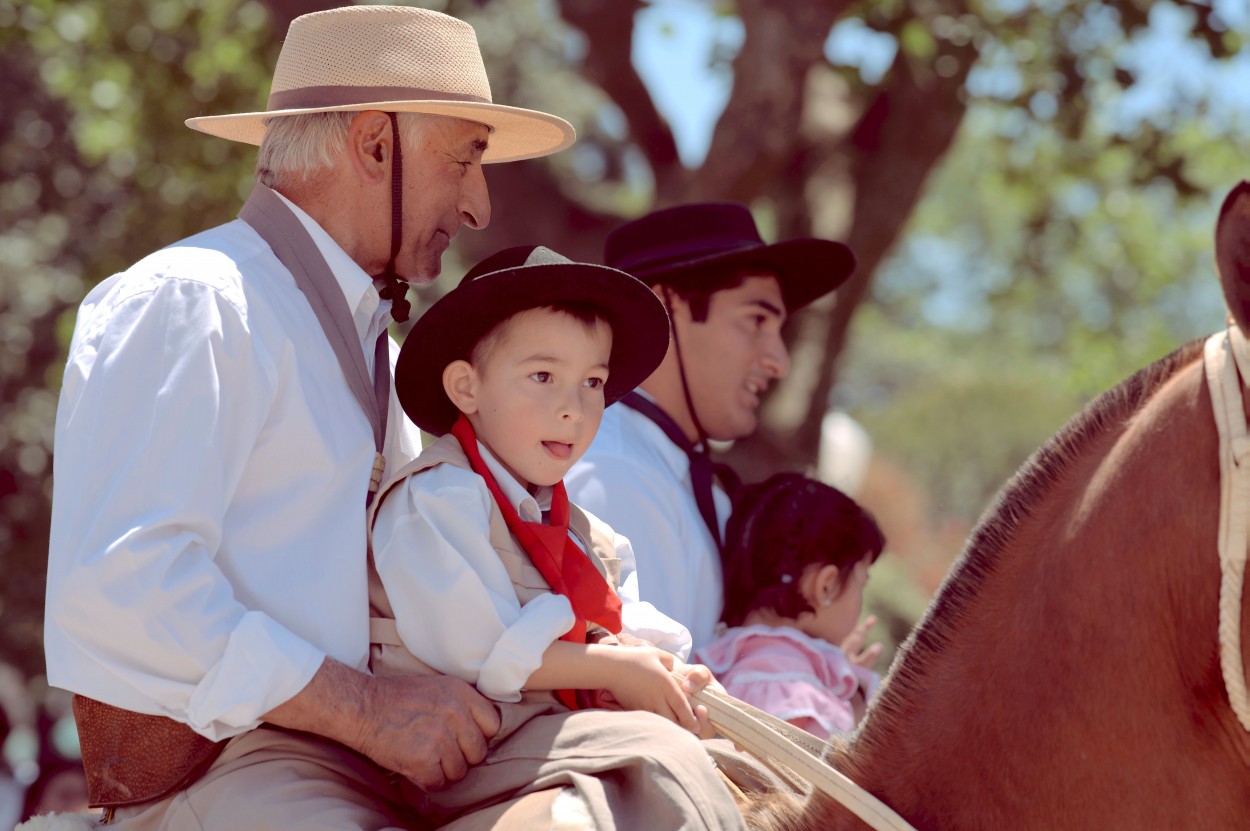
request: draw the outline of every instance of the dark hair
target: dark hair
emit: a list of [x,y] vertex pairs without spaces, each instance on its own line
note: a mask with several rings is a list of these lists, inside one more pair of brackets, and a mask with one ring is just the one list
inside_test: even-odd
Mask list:
[[[773,274],[773,267],[764,265],[754,268],[748,266],[736,265],[730,269],[723,266],[711,266],[701,269],[683,272],[670,278],[660,275],[650,279],[650,283],[661,285],[681,298],[689,306],[692,320],[696,322],[706,322],[710,308],[711,296],[717,292],[736,288],[742,285],[748,277],[762,273]],[[671,278],[673,283],[666,282]]]
[[726,544],[723,557],[725,597],[723,620],[728,626],[740,626],[748,613],[763,607],[791,619],[812,608],[800,591],[801,577],[810,565],[836,564],[843,582],[854,565],[866,557],[875,562],[884,548],[885,538],[873,517],[846,494],[816,480],[794,473],[782,473],[742,489],[726,527]]
[[568,314],[591,331],[599,322],[608,323],[607,313],[598,306],[590,303],[570,301],[538,306],[534,306],[518,309],[483,334],[471,348],[466,360],[475,365],[487,360],[510,322],[520,313],[534,309],[541,309]]

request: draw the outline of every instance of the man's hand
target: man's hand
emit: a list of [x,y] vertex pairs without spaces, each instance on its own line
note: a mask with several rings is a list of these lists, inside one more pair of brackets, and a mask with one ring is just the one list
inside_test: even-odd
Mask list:
[[372,677],[327,658],[309,684],[293,698],[266,714],[265,720],[277,725],[321,735],[356,750],[383,767],[405,776],[424,789],[436,789],[465,775],[469,767],[485,758],[488,738],[499,729],[499,715],[493,704],[467,683],[449,676]]
[[866,636],[878,619],[873,615],[867,615],[840,644],[841,649],[853,664],[870,669],[884,651],[884,647],[880,644],[873,644],[865,647]]
[[487,754],[487,739],[500,729],[499,715],[494,705],[464,681],[450,676],[435,675],[380,678],[371,678],[370,690],[355,748],[382,766],[407,777],[423,789],[432,790],[463,778],[471,766],[481,762]]

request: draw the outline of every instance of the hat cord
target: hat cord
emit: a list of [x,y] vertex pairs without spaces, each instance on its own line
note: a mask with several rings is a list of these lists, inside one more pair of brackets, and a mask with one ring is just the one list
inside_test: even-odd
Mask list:
[[399,126],[396,113],[389,114],[393,133],[392,196],[392,232],[390,260],[380,278],[384,284],[379,291],[379,297],[392,301],[392,318],[401,324],[409,319],[411,303],[405,296],[409,285],[396,273],[395,266],[402,241],[402,221],[403,217],[402,200],[402,155]]
[[688,383],[684,360],[671,303],[672,290],[668,285],[663,285],[664,303],[670,322],[670,326],[677,358],[678,369],[684,398],[687,408],[696,431],[697,437],[695,444],[695,451],[706,455],[710,453],[707,434],[703,427],[696,411]]

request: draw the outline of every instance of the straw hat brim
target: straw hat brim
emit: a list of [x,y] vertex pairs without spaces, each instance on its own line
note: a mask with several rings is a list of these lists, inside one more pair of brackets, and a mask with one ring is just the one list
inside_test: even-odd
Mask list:
[[484,124],[492,131],[481,163],[500,163],[540,157],[565,149],[575,142],[576,134],[572,125],[557,116],[533,110],[483,102],[433,101],[414,100],[410,101],[382,101],[333,106],[195,117],[186,120],[187,127],[218,137],[259,146],[265,133],[265,121],[274,117],[322,112],[379,110],[385,112],[425,113],[459,118]]

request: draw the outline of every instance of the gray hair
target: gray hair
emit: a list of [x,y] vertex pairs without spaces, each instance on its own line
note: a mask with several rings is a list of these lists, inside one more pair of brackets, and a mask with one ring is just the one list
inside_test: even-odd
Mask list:
[[[256,163],[256,180],[269,187],[307,182],[313,173],[330,168],[345,147],[350,124],[358,111],[332,111],[275,117],[268,119]],[[400,113],[401,145],[406,148],[415,148],[420,141],[424,116],[414,113]]]

